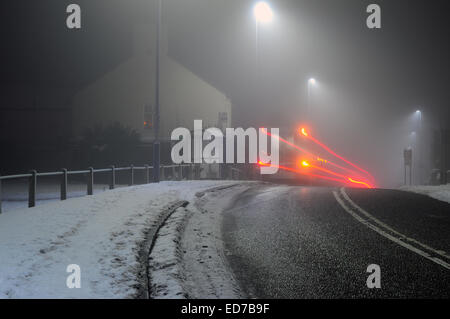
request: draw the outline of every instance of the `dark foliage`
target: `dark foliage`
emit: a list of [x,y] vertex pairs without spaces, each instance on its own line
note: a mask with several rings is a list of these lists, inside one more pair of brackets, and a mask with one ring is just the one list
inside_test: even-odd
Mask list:
[[105,167],[112,165],[130,165],[136,160],[138,153],[138,149],[140,142],[140,136],[136,131],[124,126],[119,123],[115,123],[105,127],[99,125],[85,131],[80,142],[80,149],[84,166]]

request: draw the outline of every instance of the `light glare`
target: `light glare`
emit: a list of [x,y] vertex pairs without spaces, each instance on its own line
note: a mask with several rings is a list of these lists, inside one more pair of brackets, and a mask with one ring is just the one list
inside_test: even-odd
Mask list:
[[271,22],[273,19],[273,12],[270,6],[267,2],[261,1],[263,2],[258,2],[254,7],[254,14],[255,18],[258,22],[267,23]]

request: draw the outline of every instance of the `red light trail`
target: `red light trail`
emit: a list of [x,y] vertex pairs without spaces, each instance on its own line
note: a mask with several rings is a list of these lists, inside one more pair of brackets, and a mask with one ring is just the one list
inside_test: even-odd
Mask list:
[[308,134],[304,128],[301,128],[301,134],[315,143],[332,155],[336,157],[353,167],[367,175],[373,182],[374,180],[373,176],[370,173],[353,163],[341,156],[336,153],[327,146],[316,139],[309,134]]
[[331,161],[322,159],[319,159],[317,160],[326,164],[330,164],[330,165],[354,175],[359,175],[359,173],[355,172],[355,171],[345,167],[339,165]]
[[370,188],[374,188],[372,187],[368,184],[364,182],[354,180],[351,178],[349,178],[349,181],[353,182],[351,183],[359,184],[363,185],[370,189]]
[[281,141],[290,146],[297,149],[298,150],[311,156],[315,156],[312,153],[290,142],[282,138],[281,137],[274,134],[268,132],[266,129],[263,128],[261,129],[263,133],[271,137],[273,136],[277,138]]
[[[273,136],[277,138],[281,141],[290,146],[308,155],[313,158],[317,157],[319,161],[324,161],[328,164],[352,174],[356,173],[352,170],[339,165],[327,159],[321,159],[312,153],[307,150],[300,147],[274,134],[269,133],[266,129],[262,128],[262,132],[267,135],[271,137]],[[307,134],[304,128],[303,130],[304,134]]]
[[283,166],[270,164],[264,163],[260,161],[258,163],[260,166],[273,167],[283,170],[292,172],[307,176],[315,177],[316,178],[328,180],[337,182],[342,183],[348,183],[348,180],[344,179],[339,179],[321,175],[310,173],[303,171]]
[[345,176],[343,175],[321,167],[317,166],[311,164],[306,161],[302,161],[301,166],[308,168],[312,168],[326,173],[332,175],[337,176],[335,177],[340,177],[351,182],[352,183],[366,186],[368,188],[373,188],[371,185],[365,182],[358,181],[350,177]]
[[[269,133],[266,129],[262,128],[261,131],[265,134],[269,136],[278,138],[282,142],[309,156],[313,159],[324,164],[328,164],[354,176],[347,176],[331,170],[311,164],[305,160],[301,161],[300,166],[307,168],[318,170],[334,177],[320,175],[296,169],[278,165],[268,164],[258,161],[259,165],[266,166],[275,167],[279,169],[321,179],[333,181],[353,186],[372,188],[375,187],[363,180],[361,181],[356,179],[354,175],[361,177],[360,174],[351,169],[339,165],[327,159],[322,158],[315,155],[309,151],[294,144],[274,134]],[[309,135],[305,128],[301,128],[300,132],[304,136],[312,140],[316,144],[327,151],[327,152],[355,168],[360,172],[365,174],[373,181],[375,180],[370,173],[359,167],[341,156],[337,154],[324,144]]]

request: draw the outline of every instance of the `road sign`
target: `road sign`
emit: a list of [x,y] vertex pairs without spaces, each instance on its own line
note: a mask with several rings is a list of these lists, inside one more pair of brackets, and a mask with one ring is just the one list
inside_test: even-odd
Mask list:
[[404,152],[404,161],[406,166],[411,166],[412,164],[412,149],[408,148],[410,149],[405,149]]

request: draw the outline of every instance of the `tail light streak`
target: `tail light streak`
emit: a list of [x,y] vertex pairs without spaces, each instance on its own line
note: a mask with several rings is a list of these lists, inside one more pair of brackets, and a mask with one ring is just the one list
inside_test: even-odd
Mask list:
[[[358,180],[355,176],[361,177],[359,173],[351,169],[344,167],[324,158],[318,157],[309,151],[294,144],[278,136],[273,135],[262,128],[263,133],[269,136],[274,136],[284,143],[307,155],[311,158],[323,164],[329,164],[329,165],[351,174],[351,176],[346,176],[337,172],[314,165],[305,160],[301,161],[300,166],[304,169],[296,169],[278,165],[267,164],[260,161],[258,163],[263,166],[271,166],[276,167],[279,169],[296,173],[321,179],[333,181],[353,186],[357,185],[359,187],[373,188],[372,184],[362,180]],[[370,173],[354,164],[337,154],[324,144],[309,135],[304,127],[300,131],[302,135],[308,138],[332,155],[343,161],[369,177],[373,181],[375,180]],[[306,169],[314,169],[335,177],[333,177],[316,174],[306,171]]]
[[374,179],[372,175],[367,171],[361,168],[360,167],[341,156],[336,153],[327,146],[316,139],[309,134],[307,132],[305,128],[301,128],[300,133],[304,136],[312,141],[316,144],[318,145],[330,154],[341,160],[351,166],[363,173],[367,175],[373,182],[375,180]]
[[314,165],[313,165],[306,161],[302,161],[301,166],[305,167],[306,168],[310,168],[315,169],[334,176],[344,178],[342,179],[347,180],[354,184],[361,185],[363,185],[368,188],[373,188],[371,185],[365,182],[356,180],[355,178],[349,177],[346,176],[324,168]]
[[341,183],[345,183],[349,184],[349,181],[345,179],[339,179],[331,177],[316,174],[307,172],[302,170],[295,169],[288,167],[277,165],[269,164],[259,161],[258,164],[262,166],[268,166],[277,167],[278,169],[292,172],[307,176],[313,177],[326,180],[333,181]]

